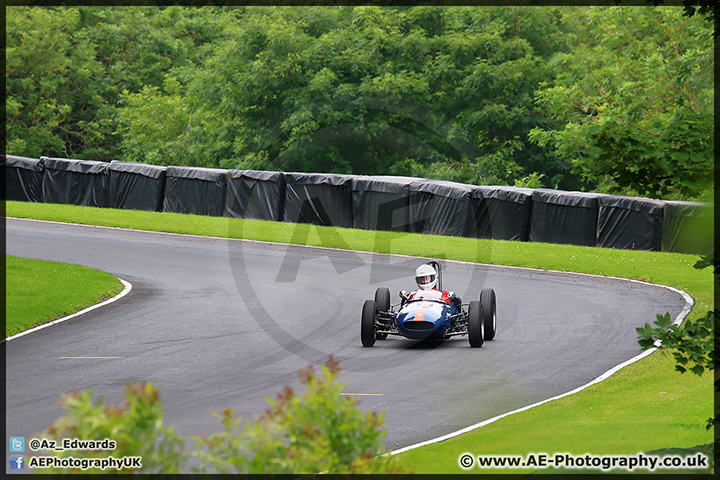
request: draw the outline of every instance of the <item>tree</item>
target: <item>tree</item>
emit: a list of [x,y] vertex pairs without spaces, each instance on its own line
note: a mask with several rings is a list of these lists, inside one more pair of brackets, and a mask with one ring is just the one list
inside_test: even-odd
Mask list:
[[367,174],[414,175],[480,184],[511,184],[542,176],[542,184],[556,188],[613,191],[671,198],[696,198],[712,188],[713,126],[712,28],[700,16],[684,17],[679,7],[646,8],[369,6],[345,7],[82,7],[9,7],[7,11],[6,153],[35,157],[42,155],[105,160],[116,158],[162,164]]
[[208,137],[214,139],[223,138],[222,134],[212,134],[212,128],[223,128],[212,121],[214,111],[208,111],[205,104],[199,104],[181,95],[179,83],[175,77],[166,77],[162,88],[145,86],[139,93],[123,92],[125,107],[119,111],[119,120],[116,134],[121,138],[120,147],[125,153],[123,159],[127,161],[143,162],[155,165],[182,165],[212,167],[218,167],[209,160],[220,156],[231,146],[221,141],[208,142]]
[[[683,16],[691,17],[697,14],[704,17],[707,20],[713,22],[715,30],[714,36],[717,36],[718,30],[718,18],[716,12],[716,0],[682,0],[683,12]],[[646,0],[656,6],[664,4],[664,0]],[[616,4],[620,4],[622,0],[615,0]]]
[[[96,135],[96,128],[103,120],[90,120],[103,105],[97,94],[102,87],[98,79],[100,75],[100,65],[95,61],[93,47],[84,40],[80,27],[81,17],[77,9],[49,8],[7,7],[6,12],[6,120],[6,148],[8,153],[38,157],[42,155],[75,155],[80,144],[96,146],[101,139]],[[90,113],[90,119],[80,112],[81,108]]]
[[598,7],[579,10],[567,16],[566,21],[576,23],[577,46],[571,54],[557,54],[551,61],[559,73],[554,82],[545,84],[536,94],[538,104],[565,124],[559,129],[533,128],[530,138],[533,142],[553,149],[558,157],[571,161],[575,172],[598,185],[600,190],[664,198],[696,198],[712,188],[714,148],[713,55],[712,29],[702,18],[685,18],[678,7],[643,8]]
[[136,94],[146,87],[150,89],[162,87],[167,75],[177,71],[180,79],[184,68],[192,65],[206,55],[227,21],[235,17],[224,8],[136,7],[25,7],[15,6],[6,8],[6,112],[7,116],[6,153],[38,158],[42,155],[99,160],[110,160],[121,155],[119,148],[120,138],[116,133],[122,93]]
[[[191,137],[202,144],[210,166],[366,174],[405,174],[447,177],[473,183],[507,183],[542,165],[557,182],[570,178],[569,168],[554,160],[549,168],[545,152],[527,141],[527,132],[543,118],[533,104],[533,91],[550,74],[543,59],[563,47],[558,9],[410,7],[248,7],[240,13],[242,20],[228,25],[209,58],[193,71],[178,77],[184,101],[206,111],[204,124],[194,123],[203,134]],[[137,158],[156,147],[124,143],[126,155]],[[120,132],[132,131],[133,114],[122,116]],[[142,97],[129,98],[126,110],[140,108]],[[146,97],[147,103],[158,102],[157,96]]]

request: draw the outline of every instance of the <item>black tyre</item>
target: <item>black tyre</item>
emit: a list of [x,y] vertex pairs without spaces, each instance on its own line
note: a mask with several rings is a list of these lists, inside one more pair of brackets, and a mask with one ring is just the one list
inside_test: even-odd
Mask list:
[[379,312],[380,311],[386,312],[390,310],[390,289],[383,287],[381,287],[376,290],[375,295],[375,301],[378,305]]
[[372,347],[375,342],[375,320],[378,310],[377,303],[373,300],[366,300],[363,306],[361,324],[361,339],[363,347]]
[[[388,312],[390,309],[390,289],[383,287],[381,287],[376,290],[375,295],[375,301],[378,306],[378,310],[382,312]],[[388,334],[386,333],[376,333],[376,339],[382,340],[387,338]]]
[[480,302],[482,305],[483,312],[484,336],[484,340],[493,340],[496,333],[496,296],[494,290],[489,288],[481,290],[480,298]]
[[480,347],[483,345],[484,337],[484,324],[482,320],[483,308],[479,301],[473,301],[469,303],[468,312],[468,332],[469,342],[471,347]]

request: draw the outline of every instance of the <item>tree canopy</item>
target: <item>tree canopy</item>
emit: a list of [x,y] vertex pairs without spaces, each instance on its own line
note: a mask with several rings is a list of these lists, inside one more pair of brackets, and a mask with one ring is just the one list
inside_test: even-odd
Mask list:
[[102,160],[119,159],[157,164],[361,174],[413,175],[479,184],[529,184],[564,189],[614,191],[666,198],[698,198],[712,187],[713,129],[713,23],[699,16],[686,17],[681,7],[377,7],[185,7],[7,7],[7,66],[6,70],[7,154],[38,157],[42,155]]
[[538,102],[563,123],[562,129],[532,129],[531,139],[540,145],[553,148],[557,156],[572,163],[575,171],[591,182],[605,186],[612,191],[662,197],[674,194],[695,196],[711,186],[713,180],[714,138],[713,33],[704,22],[680,16],[676,7],[656,8],[581,9],[567,16],[565,20],[574,22],[577,37],[572,54],[557,53],[551,60],[556,76],[553,82],[545,84],[536,93]]

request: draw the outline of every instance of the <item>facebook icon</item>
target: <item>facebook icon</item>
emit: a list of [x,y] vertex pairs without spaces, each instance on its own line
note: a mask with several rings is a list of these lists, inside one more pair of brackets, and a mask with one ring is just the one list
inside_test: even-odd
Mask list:
[[11,455],[10,458],[10,469],[13,470],[23,470],[24,468],[24,456],[22,455]]

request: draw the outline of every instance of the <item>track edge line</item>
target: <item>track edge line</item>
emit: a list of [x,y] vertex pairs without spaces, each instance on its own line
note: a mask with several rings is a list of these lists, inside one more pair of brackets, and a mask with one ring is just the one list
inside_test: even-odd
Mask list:
[[123,290],[115,296],[102,302],[90,306],[73,314],[59,318],[24,331],[10,337],[4,338],[4,344],[12,340],[43,329],[74,318],[114,302],[126,296],[132,289],[132,284],[120,278],[117,279],[124,285]]
[[[387,453],[384,455],[394,455],[398,454],[432,444],[442,442],[469,432],[495,422],[508,416],[526,411],[549,402],[563,398],[579,392],[589,387],[605,380],[625,367],[630,365],[648,356],[656,351],[660,345],[659,339],[653,347],[630,359],[614,367],[588,383],[570,391],[500,415],[442,436],[395,450]],[[684,298],[686,303],[682,310],[673,321],[673,325],[680,325],[691,311],[695,303],[694,299],[690,295],[683,291],[666,285],[652,284],[669,289],[678,293]],[[625,280],[643,283],[649,283],[631,279],[621,279]]]
[[[383,455],[394,455],[428,445],[441,442],[490,424],[512,414],[519,413],[552,401],[566,397],[585,389],[608,378],[621,369],[646,357],[656,351],[659,345],[656,346],[614,367],[590,382],[568,392],[495,417],[434,439],[429,440],[388,452]],[[603,275],[529,267],[503,265],[445,259],[442,261],[466,264],[482,265],[488,267],[501,269],[505,268],[584,276],[617,280],[661,287],[675,292],[681,295],[685,301],[685,306],[672,323],[679,326],[691,311],[695,303],[694,298],[686,292],[671,286],[633,279]],[[9,217],[15,219],[74,225],[80,225],[89,227],[128,230],[150,233],[228,240],[285,245],[289,247],[303,247],[379,255],[419,258],[414,256],[399,254],[349,250],[347,249],[295,244],[280,242],[271,242],[258,240],[236,239],[221,237],[142,230],[120,227],[100,226],[87,224],[35,219],[29,219],[21,217]],[[14,337],[9,337],[7,341],[23,334],[19,334]],[[78,315],[85,311],[74,314]]]

